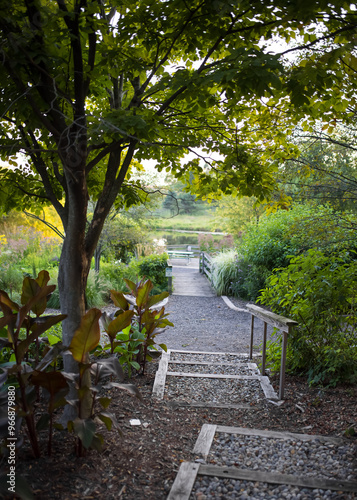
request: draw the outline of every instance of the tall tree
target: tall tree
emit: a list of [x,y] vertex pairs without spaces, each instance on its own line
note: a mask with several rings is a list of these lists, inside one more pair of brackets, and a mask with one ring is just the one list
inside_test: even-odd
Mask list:
[[294,141],[298,147],[300,154],[281,165],[277,179],[284,189],[294,201],[310,201],[316,204],[328,204],[340,211],[357,211],[357,186],[356,163],[356,130],[354,126],[343,126],[339,124],[331,135],[320,129],[306,132],[300,129],[296,129]]
[[[112,206],[129,205],[140,200],[140,182],[130,178],[130,166],[134,158],[139,161],[150,159],[158,161],[158,169],[170,171],[178,178],[189,179],[189,171],[194,173],[193,187],[206,197],[220,190],[229,194],[234,192],[263,199],[269,195],[273,185],[272,171],[247,152],[241,141],[241,121],[261,99],[282,91],[290,93],[296,106],[303,105],[308,91],[304,85],[282,86],[283,64],[260,42],[276,33],[289,39],[296,31],[307,34],[306,42],[316,43],[316,34],[306,32],[306,27],[319,21],[332,24],[327,36],[333,40],[336,33],[350,33],[349,21],[344,14],[345,2],[266,0],[193,0],[189,2],[182,0],[14,0],[0,3],[0,70],[1,156],[12,163],[12,169],[2,169],[0,201],[4,209],[52,204],[60,216],[65,236],[60,260],[59,289],[62,312],[68,315],[63,325],[63,339],[69,343],[85,309],[84,293],[91,261],[106,218]],[[86,227],[89,196],[96,201],[93,217]],[[197,157],[181,162],[182,158],[189,152]],[[75,367],[65,358],[65,367],[71,372]]]

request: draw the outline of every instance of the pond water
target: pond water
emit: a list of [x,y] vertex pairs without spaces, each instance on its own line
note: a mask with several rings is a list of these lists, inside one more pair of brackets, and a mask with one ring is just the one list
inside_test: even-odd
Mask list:
[[[162,230],[164,231],[154,231],[149,234],[156,239],[160,239],[164,238],[167,242],[167,245],[198,245],[198,233],[185,233],[173,231],[168,231]],[[214,235],[214,240],[217,241],[221,240],[223,236],[221,235]]]

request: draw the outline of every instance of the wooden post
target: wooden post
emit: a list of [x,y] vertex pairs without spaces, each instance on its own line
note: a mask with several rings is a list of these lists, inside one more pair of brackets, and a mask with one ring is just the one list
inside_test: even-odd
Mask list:
[[[284,396],[285,380],[285,373],[286,357],[286,353],[287,343],[288,333],[285,331],[283,331],[282,344],[281,362],[280,375],[279,395],[279,399],[282,400]],[[290,335],[291,328],[289,325],[288,329]]]
[[266,349],[267,331],[267,324],[268,323],[264,322],[263,342],[262,351],[262,363],[261,374],[264,375],[265,375],[266,357]]
[[250,352],[249,356],[251,360],[252,359],[253,351],[253,346],[254,328],[254,316],[252,313],[251,320],[251,331],[250,348]]

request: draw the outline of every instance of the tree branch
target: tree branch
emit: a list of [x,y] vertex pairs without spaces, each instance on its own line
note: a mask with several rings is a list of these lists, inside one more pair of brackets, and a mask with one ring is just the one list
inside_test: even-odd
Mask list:
[[43,223],[48,227],[54,231],[61,239],[64,239],[65,236],[64,235],[58,228],[49,222],[37,216],[36,215],[26,211],[27,210],[23,210],[24,214],[29,217],[33,218]]

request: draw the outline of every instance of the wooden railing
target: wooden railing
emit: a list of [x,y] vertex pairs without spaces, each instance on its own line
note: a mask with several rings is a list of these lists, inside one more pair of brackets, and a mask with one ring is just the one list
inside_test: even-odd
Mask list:
[[206,275],[212,284],[212,280],[213,266],[212,257],[208,254],[204,252],[200,252],[199,265],[199,269],[200,273]]
[[277,328],[283,332],[282,343],[281,364],[280,371],[279,394],[279,399],[282,400],[284,396],[285,380],[286,352],[288,337],[291,333],[294,326],[299,325],[296,321],[283,317],[252,304],[247,304],[246,307],[252,316],[251,321],[251,328],[250,351],[249,356],[252,360],[253,350],[254,326],[254,317],[260,318],[264,322],[262,354],[262,364],[261,371],[262,375],[265,375],[266,358],[267,325],[268,324]]

